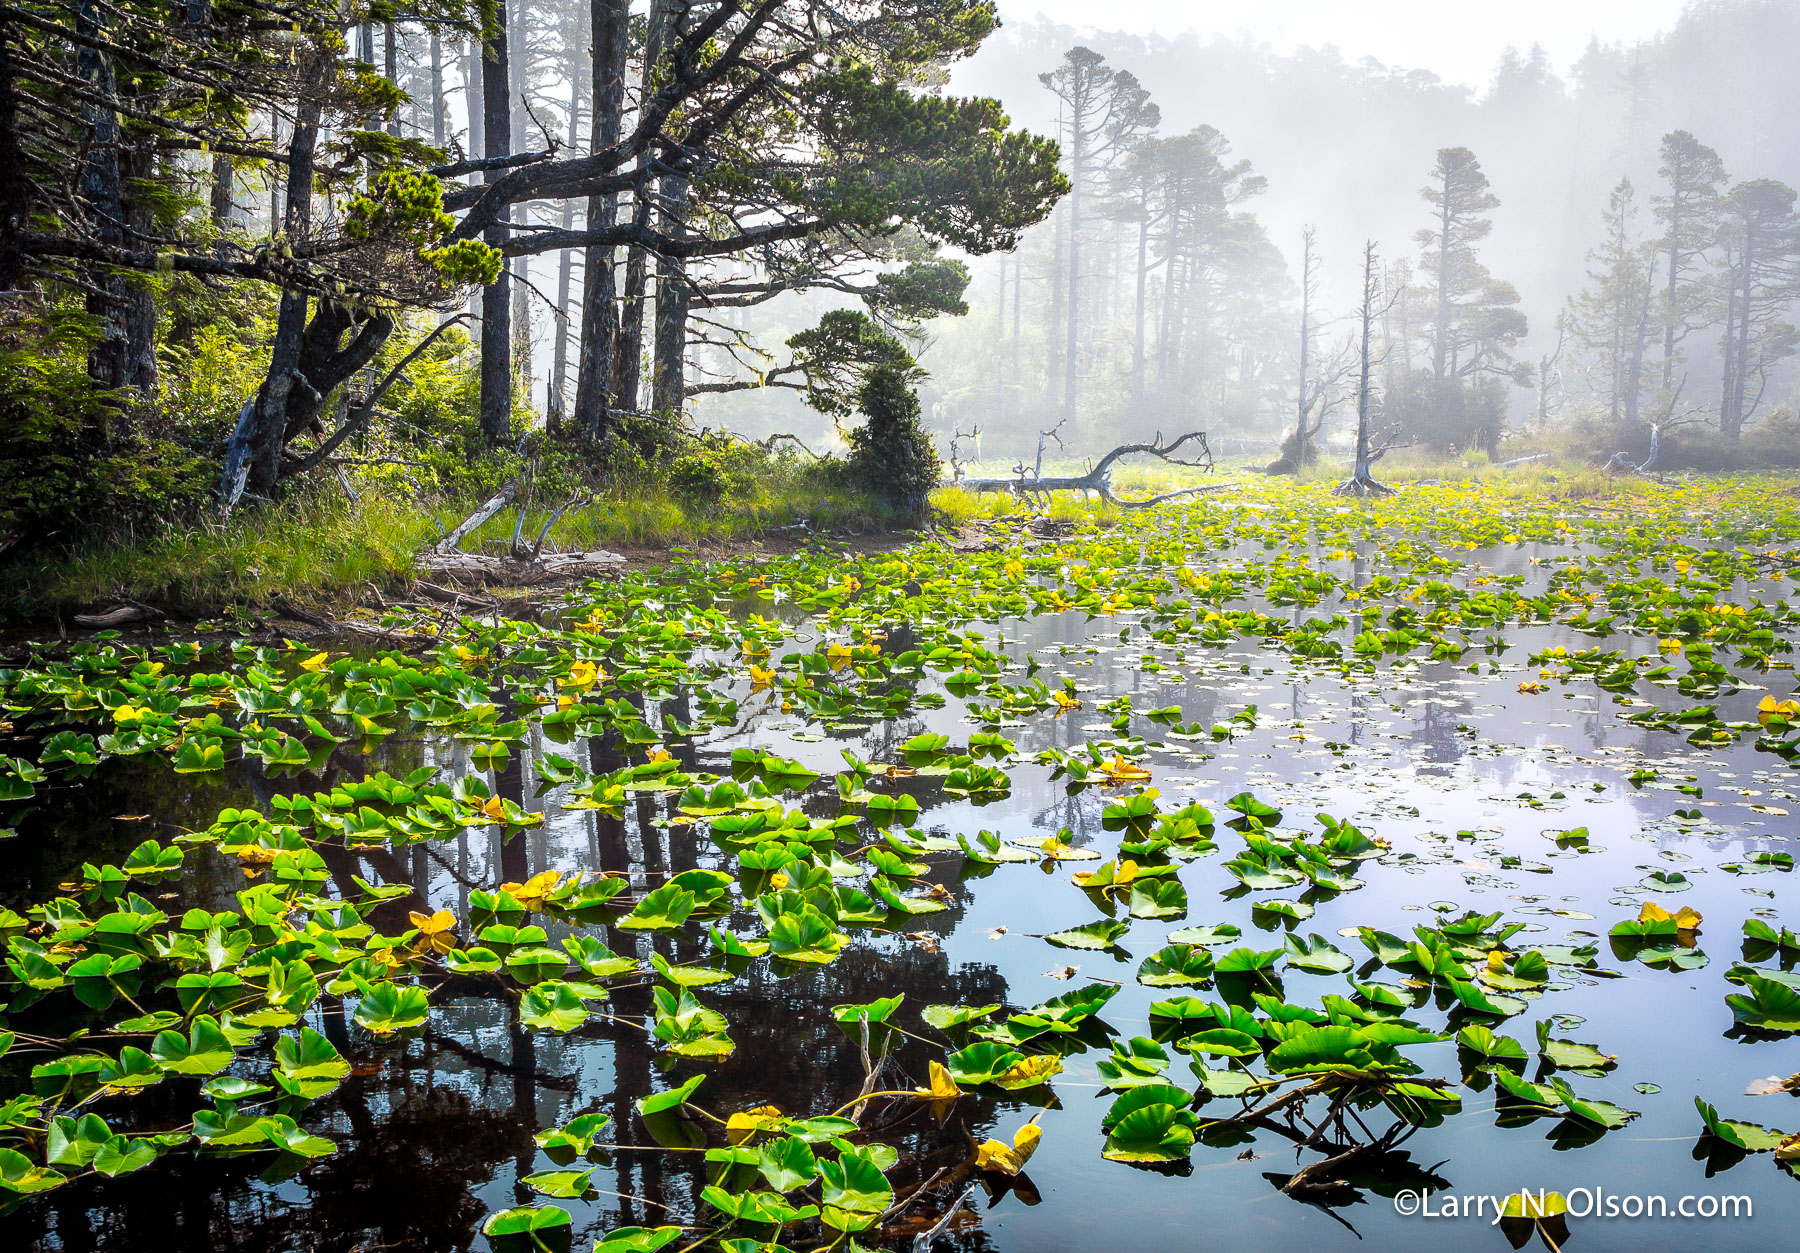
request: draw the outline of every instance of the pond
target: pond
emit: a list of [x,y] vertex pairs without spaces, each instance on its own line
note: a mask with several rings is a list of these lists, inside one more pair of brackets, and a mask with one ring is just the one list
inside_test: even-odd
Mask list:
[[[1427,487],[1367,505],[1288,485],[1070,528],[1000,520],[979,545],[672,564],[570,592],[533,621],[392,619],[387,639],[246,643],[222,631],[47,647],[0,670],[13,725],[2,775],[10,1048],[0,1060],[0,1233],[8,1247],[368,1250],[509,1247],[1059,1250],[1215,1247],[1670,1246],[1787,1247],[1800,1212],[1800,1110],[1782,1082],[1800,1069],[1800,918],[1791,887],[1800,780],[1790,658],[1800,614],[1786,599],[1800,512],[1761,485],[1709,483],[1596,502],[1512,499],[1472,486]],[[1733,1198],[1750,1213],[1708,1220],[1581,1217],[1594,1197]],[[1542,1189],[1565,1196],[1574,1216],[1506,1221],[1401,1212]]]

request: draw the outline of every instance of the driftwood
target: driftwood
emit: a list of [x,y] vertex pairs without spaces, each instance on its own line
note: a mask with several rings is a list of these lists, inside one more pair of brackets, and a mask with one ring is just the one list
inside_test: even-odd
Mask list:
[[[1092,491],[1107,502],[1122,507],[1143,508],[1181,497],[1223,490],[1231,484],[1217,484],[1176,490],[1141,500],[1121,500],[1112,493],[1111,473],[1115,463],[1124,457],[1137,454],[1151,455],[1171,464],[1198,467],[1210,471],[1214,468],[1212,455],[1204,432],[1188,432],[1165,445],[1159,431],[1151,443],[1121,445],[1108,452],[1084,475],[1043,477],[1041,463],[1046,439],[1059,439],[1054,428],[1040,434],[1036,464],[1028,469],[1022,463],[1015,467],[1014,478],[962,478],[957,485],[974,492],[1005,491],[1022,496],[1045,495],[1054,491]],[[1176,454],[1188,444],[1196,444],[1199,450],[1189,459]]]
[[520,486],[518,480],[513,480],[484,502],[455,528],[432,546],[429,552],[434,555],[455,553],[466,536],[496,515],[516,498]]
[[1503,470],[1550,459],[1551,453],[1541,453],[1511,459],[1499,462],[1493,464],[1492,468]]
[[543,553],[533,559],[462,553],[426,553],[419,558],[417,565],[421,572],[479,585],[526,585],[573,574],[579,571],[620,564],[627,560],[623,555],[604,550],[592,550],[581,552]]
[[[578,571],[625,562],[621,555],[603,550],[579,552],[543,552],[554,524],[575,507],[591,502],[591,496],[575,497],[549,516],[529,548],[522,543],[524,511],[522,507],[507,556],[465,553],[459,549],[464,537],[498,514],[518,496],[519,484],[515,479],[500,490],[416,559],[416,567],[421,573],[479,585],[527,585],[572,574]],[[425,593],[441,600],[445,594],[455,598],[458,593],[426,584],[420,584]]]
[[137,622],[154,621],[164,617],[162,612],[146,605],[131,602],[110,610],[88,614],[77,614],[72,616],[73,623],[81,628],[96,630],[108,629]]

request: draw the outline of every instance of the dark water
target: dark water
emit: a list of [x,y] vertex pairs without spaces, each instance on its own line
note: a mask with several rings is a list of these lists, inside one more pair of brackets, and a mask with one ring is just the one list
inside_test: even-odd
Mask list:
[[[1364,946],[1337,932],[1363,924],[1404,935],[1448,904],[1538,926],[1519,943],[1601,943],[1601,964],[1624,975],[1551,991],[1496,1029],[1532,1047],[1538,1018],[1581,1015],[1555,1032],[1619,1056],[1607,1077],[1572,1077],[1577,1092],[1642,1111],[1643,1117],[1588,1144],[1557,1136],[1557,1120],[1497,1128],[1491,1093],[1462,1089],[1462,1110],[1408,1140],[1404,1159],[1327,1207],[1291,1201],[1277,1186],[1297,1165],[1292,1145],[1269,1133],[1194,1151],[1191,1170],[1159,1172],[1102,1160],[1099,1122],[1110,1101],[1088,1051],[1036,1095],[964,1097],[943,1127],[912,1103],[871,1120],[902,1157],[891,1177],[898,1191],[968,1157],[968,1139],[1010,1135],[1055,1090],[1026,1185],[957,1222],[935,1247],[1027,1253],[1109,1249],[1505,1247],[1487,1221],[1400,1217],[1386,1194],[1421,1177],[1457,1193],[1507,1194],[1520,1189],[1751,1197],[1752,1219],[1572,1221],[1577,1249],[1791,1248],[1800,1225],[1800,1183],[1762,1153],[1731,1164],[1697,1150],[1696,1094],[1730,1117],[1800,1130],[1800,1103],[1741,1094],[1750,1080],[1800,1071],[1800,1040],[1742,1038],[1723,1000],[1743,918],[1754,913],[1799,924],[1790,874],[1731,875],[1717,868],[1758,849],[1791,850],[1798,819],[1749,807],[1800,812],[1800,775],[1748,744],[1708,751],[1621,722],[1609,695],[1582,679],[1522,697],[1528,652],[1594,641],[1560,630],[1515,631],[1500,674],[1469,674],[1469,663],[1414,663],[1348,679],[1251,648],[1184,652],[1117,638],[1129,618],[1086,620],[1079,614],[1003,625],[1009,652],[1074,674],[1088,708],[1006,729],[1022,753],[1114,735],[1096,702],[1129,693],[1139,709],[1176,703],[1209,726],[1254,703],[1259,725],[1225,742],[1168,742],[1148,758],[1166,810],[1195,799],[1214,807],[1244,789],[1281,808],[1285,827],[1311,827],[1317,811],[1353,821],[1414,860],[1361,866],[1365,888],[1323,902],[1298,931],[1323,935],[1360,962]],[[665,1064],[642,1032],[595,1021],[565,1038],[515,1031],[501,1000],[437,998],[424,1036],[383,1044],[346,1025],[329,996],[310,1018],[357,1064],[354,1076],[305,1120],[341,1147],[288,1179],[262,1180],[251,1165],[178,1153],[133,1176],[69,1185],[0,1219],[0,1248],[295,1250],[484,1248],[478,1227],[490,1212],[532,1199],[517,1179],[548,1166],[531,1135],[587,1111],[610,1112],[624,1142],[649,1145],[631,1101],[705,1070],[698,1102],[721,1113],[770,1103],[793,1115],[824,1112],[854,1097],[864,1078],[858,1046],[831,1021],[828,1006],[905,993],[904,1025],[929,1003],[1030,1005],[1096,979],[1124,984],[1102,1015],[1123,1036],[1150,1035],[1150,1002],[1203,989],[1150,989],[1134,982],[1137,965],[1179,927],[1232,921],[1254,948],[1280,946],[1220,866],[1239,842],[1221,829],[1221,851],[1180,871],[1192,903],[1183,921],[1136,921],[1117,954],[1059,950],[1036,936],[1093,920],[1095,908],[1061,866],[962,867],[960,856],[933,856],[926,880],[950,887],[952,910],[912,921],[913,935],[857,935],[835,964],[780,977],[764,962],[698,995],[727,1015],[738,1048],[728,1059]],[[370,868],[415,890],[391,910],[450,908],[467,924],[467,890],[549,869],[629,871],[641,887],[718,858],[699,828],[672,824],[674,796],[638,797],[621,820],[536,799],[535,754],[571,748],[533,741],[494,782],[548,819],[505,843],[478,834],[389,854],[340,854],[330,867],[340,884]],[[243,772],[210,781],[142,762],[113,762],[78,792],[56,794],[7,849],[6,900],[37,900],[84,860],[117,859],[152,831],[206,825],[221,806],[255,804],[298,785]],[[676,749],[689,769],[726,773],[732,747],[767,747],[826,772],[805,807],[828,816],[840,747],[880,761],[922,729],[967,738],[960,701],[876,727],[809,728],[774,712]],[[1064,825],[1105,858],[1118,846],[1099,821],[1106,790],[1071,795],[1044,767],[1016,762],[1010,798],[981,806],[944,794],[935,778],[908,779],[929,831],[1038,839]],[[688,1222],[701,1207],[697,1156],[631,1150],[596,1170],[597,1203],[556,1201],[576,1215],[575,1248],[624,1223]],[[1652,869],[1681,869],[1693,890],[1657,900],[1702,911],[1707,968],[1674,973],[1614,959],[1603,935],[1649,896],[1635,885]],[[370,770],[436,764],[447,778],[473,772],[462,744],[395,739],[373,756],[338,755],[309,787]],[[173,905],[226,909],[243,881],[235,863],[193,853]],[[612,932],[616,951],[691,960],[702,944]],[[1283,982],[1294,1004],[1346,990],[1342,977],[1289,972]],[[920,1082],[942,1049],[908,1041],[894,1056],[905,1082]],[[1454,1043],[1407,1049],[1431,1076],[1460,1077]],[[649,986],[615,991],[613,1012],[642,1021]],[[1545,832],[1588,828],[1593,852],[1561,853]],[[1691,775],[1703,791],[1700,825],[1671,817],[1695,801],[1671,788]],[[616,745],[577,743],[595,772],[621,763]],[[908,1216],[927,1227],[955,1193],[925,1196]],[[1724,718],[1753,717],[1758,692],[1720,700]],[[1549,875],[1501,868],[1502,853],[1551,866]],[[1184,1055],[1172,1052],[1171,1081],[1193,1087]],[[1638,789],[1625,778],[1647,764],[1664,780]],[[1164,730],[1135,719],[1131,730],[1154,742]],[[155,1088],[136,1118],[156,1124]]]

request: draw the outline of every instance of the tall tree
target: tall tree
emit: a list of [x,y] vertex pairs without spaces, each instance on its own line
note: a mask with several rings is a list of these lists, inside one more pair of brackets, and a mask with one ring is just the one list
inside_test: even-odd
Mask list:
[[1430,276],[1434,295],[1431,353],[1433,374],[1440,381],[1461,372],[1462,358],[1474,344],[1482,308],[1492,286],[1491,276],[1476,254],[1476,245],[1490,234],[1493,222],[1485,215],[1500,204],[1472,150],[1461,147],[1439,149],[1430,182],[1419,194],[1433,208],[1434,226],[1422,229],[1414,236],[1422,251],[1421,271]]
[[1707,253],[1718,244],[1722,195],[1727,176],[1723,162],[1714,150],[1699,142],[1689,131],[1677,130],[1662,138],[1660,174],[1665,190],[1652,198],[1654,213],[1663,230],[1658,242],[1664,276],[1659,317],[1662,329],[1662,385],[1666,393],[1673,390],[1680,343],[1706,321],[1713,304],[1706,264]]
[[1784,316],[1800,290],[1800,219],[1795,214],[1796,190],[1774,180],[1760,179],[1737,184],[1723,202],[1720,241],[1724,259],[1718,275],[1724,309],[1723,370],[1719,423],[1722,435],[1735,442],[1760,405],[1773,366],[1800,350],[1800,336]]
[[1040,74],[1039,81],[1061,101],[1068,160],[1070,192],[1066,202],[1068,249],[1066,277],[1066,313],[1062,361],[1063,372],[1062,405],[1064,419],[1073,422],[1077,413],[1077,385],[1082,302],[1083,197],[1099,174],[1109,173],[1114,162],[1157,126],[1160,112],[1133,74],[1108,67],[1102,54],[1081,46],[1069,50],[1057,69]]
[[1615,427],[1634,428],[1638,425],[1644,366],[1655,299],[1654,288],[1659,259],[1657,243],[1636,238],[1636,193],[1629,179],[1622,179],[1610,194],[1604,218],[1605,234],[1600,245],[1589,252],[1588,285],[1573,300],[1573,330]]
[[[505,265],[483,293],[480,344],[479,428],[486,443],[498,445],[510,440],[512,428],[513,362],[511,277]],[[481,58],[483,152],[494,157],[512,154],[512,127],[507,0],[492,0],[492,15],[482,37]],[[502,251],[508,241],[511,203],[497,205],[483,228],[483,240],[491,248]],[[504,179],[504,169],[493,166],[485,171],[485,181],[490,186]]]
[[[555,305],[553,311],[552,364],[546,399],[546,430],[560,430],[567,404],[567,371],[570,323],[570,308],[574,249],[564,248],[559,255]],[[581,55],[581,37],[585,32],[585,25],[577,21],[569,46],[569,55],[566,67],[569,81],[568,146],[571,152],[578,150],[582,102],[587,89],[591,60]],[[563,200],[561,222],[563,231],[573,231],[577,199],[570,197]]]
[[[620,367],[619,324],[614,245],[590,244],[584,253],[582,310],[577,358],[577,384],[572,416],[576,430],[596,442],[607,432],[609,410],[617,406],[634,407],[636,397],[619,392]],[[610,151],[619,143],[622,130],[626,79],[630,46],[629,0],[591,0],[589,20],[591,50],[592,112],[589,135],[589,155]],[[588,197],[585,216],[589,229],[610,230],[617,221],[619,193],[610,189]]]
[[1373,467],[1386,451],[1374,427],[1373,360],[1373,331],[1394,304],[1397,293],[1384,291],[1377,249],[1372,240],[1365,243],[1363,270],[1357,314],[1357,422],[1352,473],[1336,490],[1341,494],[1364,496],[1390,495],[1394,490],[1374,479]]

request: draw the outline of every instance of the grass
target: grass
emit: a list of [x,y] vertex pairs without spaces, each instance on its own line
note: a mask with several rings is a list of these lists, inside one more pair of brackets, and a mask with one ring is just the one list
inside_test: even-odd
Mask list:
[[[95,543],[69,551],[28,554],[0,568],[0,620],[37,621],[125,598],[184,615],[202,615],[233,606],[264,606],[282,598],[304,607],[341,607],[356,601],[371,584],[384,590],[410,581],[415,555],[466,517],[475,501],[445,500],[418,506],[371,495],[355,506],[339,499],[309,498],[258,511],[242,512],[227,525],[203,522],[145,539]],[[708,507],[682,502],[661,488],[603,497],[559,520],[550,539],[558,550],[671,547],[675,545],[744,542],[805,522],[809,532],[882,530],[891,525],[891,515],[878,501],[859,493],[778,480],[756,486],[730,506]],[[506,552],[518,520],[518,510],[508,509],[470,535],[462,545],[469,552]],[[526,543],[533,541],[554,507],[527,505],[523,532]]]
[[[134,542],[97,543],[71,552],[28,555],[0,568],[0,621],[40,621],[122,598],[150,603],[178,615],[205,615],[233,606],[267,606],[281,598],[306,607],[341,608],[359,599],[370,584],[388,590],[411,580],[414,555],[463,520],[474,502],[445,500],[423,507],[370,494],[359,504],[315,497],[241,515],[226,527],[206,522]],[[774,534],[886,531],[893,519],[878,501],[854,491],[780,474],[743,489],[728,506],[704,507],[655,487],[605,496],[559,520],[551,540],[560,551],[606,548],[651,549],[750,542]],[[1652,482],[1562,457],[1500,471],[1482,462],[1429,458],[1406,449],[1383,460],[1379,477],[1397,487],[1427,482],[1481,484],[1499,500],[1596,501],[1640,498],[1661,490]],[[1121,467],[1114,488],[1128,498],[1212,482],[1237,482],[1247,494],[1278,489],[1247,464],[1224,463],[1213,476],[1178,466]],[[931,496],[940,520],[954,527],[1036,509],[1004,493],[974,493],[946,486]],[[1058,492],[1043,511],[1050,520],[1105,524],[1120,512],[1095,498]],[[463,545],[469,552],[505,553],[519,518],[511,508],[479,529]],[[1335,459],[1308,465],[1298,482],[1318,487],[1338,480],[1345,470]],[[530,543],[553,508],[527,501],[522,534]],[[1791,474],[1767,479],[1768,490],[1793,490]]]
[[123,597],[142,601],[176,612],[202,612],[236,604],[266,604],[281,596],[306,604],[353,598],[366,584],[389,585],[410,571],[418,547],[433,536],[426,519],[390,501],[370,501],[358,506],[301,502],[241,516],[227,525],[204,524],[132,542],[96,544],[70,552],[33,555],[15,561],[0,571],[0,606],[8,618],[36,619]]

